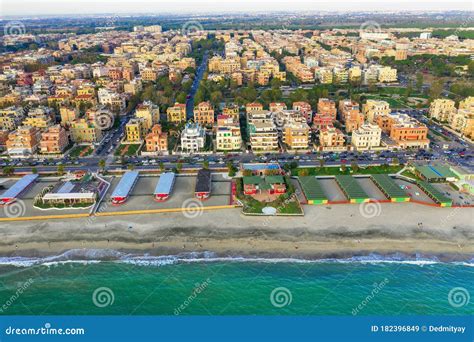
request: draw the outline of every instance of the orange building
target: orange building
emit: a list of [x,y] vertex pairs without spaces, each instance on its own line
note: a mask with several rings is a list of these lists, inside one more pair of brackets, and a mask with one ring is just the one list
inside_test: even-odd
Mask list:
[[325,147],[343,147],[345,142],[344,134],[338,129],[332,126],[329,126],[329,127],[321,129],[319,138],[320,142],[320,146]]
[[305,118],[307,122],[311,121],[312,117],[312,109],[310,104],[306,102],[300,101],[298,102],[294,102],[292,105],[292,109],[297,111],[301,113]]
[[248,103],[246,106],[246,110],[247,114],[252,112],[259,111],[263,110],[263,106],[262,104],[257,102],[252,102],[254,103]]
[[168,152],[168,146],[167,133],[162,132],[162,128],[160,124],[155,124],[152,128],[152,132],[147,135],[145,139],[146,145],[146,152]]
[[40,152],[44,154],[57,154],[62,153],[69,144],[69,140],[65,129],[59,125],[55,125],[48,128],[45,132],[41,133]]
[[317,110],[317,114],[321,115],[322,116],[328,116],[332,117],[333,120],[335,120],[337,115],[337,111],[335,102],[326,98],[320,98],[318,101]]
[[364,123],[364,115],[360,112],[360,108],[358,103],[354,101],[348,100],[341,100],[339,103],[339,111],[341,119],[345,124],[345,130],[349,133],[361,127]]
[[390,138],[395,141],[400,148],[408,148],[412,147],[417,148],[428,148],[430,141],[428,138],[428,128],[423,124],[406,114],[390,114],[379,116],[376,120],[377,124],[385,133],[389,134]]
[[194,108],[194,121],[199,124],[203,126],[209,125],[213,125],[214,121],[214,110],[210,103],[208,102],[202,102],[198,104],[198,106]]
[[39,136],[40,136],[39,131],[36,127],[26,126],[21,126],[16,130],[12,132],[8,135],[8,139],[6,143],[7,150],[10,155],[19,156],[23,156],[32,154],[36,153],[38,148]]

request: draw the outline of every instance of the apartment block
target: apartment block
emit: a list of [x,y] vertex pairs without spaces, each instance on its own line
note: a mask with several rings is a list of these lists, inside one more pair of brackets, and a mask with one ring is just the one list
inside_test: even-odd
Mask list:
[[454,101],[449,99],[436,99],[430,104],[429,114],[431,118],[441,122],[445,122],[449,121],[450,117],[455,114],[456,110]]
[[360,127],[352,132],[351,145],[357,150],[370,150],[381,145],[381,137],[382,129],[377,125],[368,123],[370,124],[365,124]]
[[259,111],[253,111],[248,113],[247,122],[247,130],[251,147],[254,152],[266,152],[277,151],[279,150],[278,139],[278,133],[271,111],[261,110]]
[[150,101],[146,101],[137,106],[135,112],[135,118],[144,118],[144,128],[146,131],[150,130],[153,126],[159,122],[160,118],[160,111],[158,106],[154,104]]
[[322,116],[328,116],[332,118],[334,120],[336,120],[337,114],[336,104],[335,101],[325,98],[321,98],[318,100],[317,109],[317,114],[321,115]]
[[362,110],[363,114],[368,122],[373,124],[374,123],[377,116],[390,114],[390,106],[388,102],[380,100],[372,100],[368,99],[366,103],[362,105]]
[[225,115],[219,115],[217,120],[216,141],[217,151],[240,151],[242,144],[242,140],[240,127],[239,122],[234,119],[233,117]]
[[13,157],[22,157],[34,154],[37,152],[39,144],[40,134],[39,130],[35,127],[25,126],[19,126],[17,129],[9,133],[8,138],[6,142],[6,148],[9,155]]
[[185,122],[186,120],[186,106],[185,104],[175,103],[175,105],[167,109],[167,121],[173,123],[178,123]]
[[333,148],[337,147],[339,148],[344,146],[345,142],[345,137],[343,133],[338,129],[332,126],[329,126],[329,127],[321,129],[319,137],[319,143],[321,147],[326,148],[324,147],[329,147]]
[[66,131],[63,127],[58,124],[50,127],[44,132],[41,133],[40,148],[40,153],[45,154],[61,154],[65,150],[69,143],[69,139]]
[[194,121],[199,124],[203,126],[212,126],[214,123],[214,110],[210,102],[200,102],[194,109]]
[[94,122],[88,121],[84,119],[77,119],[71,123],[70,132],[72,141],[78,143],[96,143],[102,140],[102,131],[96,126]]
[[341,120],[345,125],[345,129],[347,133],[349,133],[359,128],[364,122],[364,115],[360,112],[359,105],[357,102],[349,100],[341,100],[339,103],[339,111]]

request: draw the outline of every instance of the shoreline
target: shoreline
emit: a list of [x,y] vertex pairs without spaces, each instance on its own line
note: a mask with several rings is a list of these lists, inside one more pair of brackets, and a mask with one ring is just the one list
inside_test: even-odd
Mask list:
[[237,209],[227,209],[201,212],[199,216],[190,219],[179,213],[169,213],[150,215],[138,215],[124,219],[120,217],[96,217],[92,219],[81,218],[62,221],[0,223],[0,257],[42,257],[60,254],[68,250],[110,250],[155,255],[175,255],[185,252],[212,252],[219,256],[261,257],[307,259],[342,258],[371,254],[388,255],[398,253],[410,256],[422,255],[435,256],[440,259],[462,261],[474,259],[474,238],[473,209],[437,208],[418,206],[413,209],[402,203],[381,205],[380,215],[368,218],[361,215],[359,206],[349,205],[327,206],[305,206],[305,217],[246,217]]

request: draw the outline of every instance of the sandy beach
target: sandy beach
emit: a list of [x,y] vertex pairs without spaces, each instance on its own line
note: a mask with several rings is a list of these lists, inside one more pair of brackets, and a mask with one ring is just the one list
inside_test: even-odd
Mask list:
[[223,256],[253,256],[303,258],[349,257],[354,255],[404,253],[410,255],[434,255],[447,261],[472,259],[474,255],[474,208],[439,208],[410,203],[382,204],[370,215],[358,205],[305,206],[305,217],[250,217],[242,215],[239,209],[229,209],[201,212],[197,217],[189,218],[180,213],[108,217],[97,217],[63,220],[8,222],[0,222],[0,256],[37,256],[56,255],[69,249],[109,249],[157,255],[162,255],[196,251],[211,251]]

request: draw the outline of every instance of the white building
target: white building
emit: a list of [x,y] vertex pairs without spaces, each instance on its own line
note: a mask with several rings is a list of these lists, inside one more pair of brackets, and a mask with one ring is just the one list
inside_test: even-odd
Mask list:
[[198,123],[187,123],[185,127],[181,133],[181,147],[183,152],[192,153],[196,153],[204,149],[206,138],[206,133],[205,128],[201,127]]
[[357,150],[369,150],[375,147],[380,146],[382,129],[378,125],[372,124],[364,124],[359,128],[353,131],[352,134],[351,145]]

